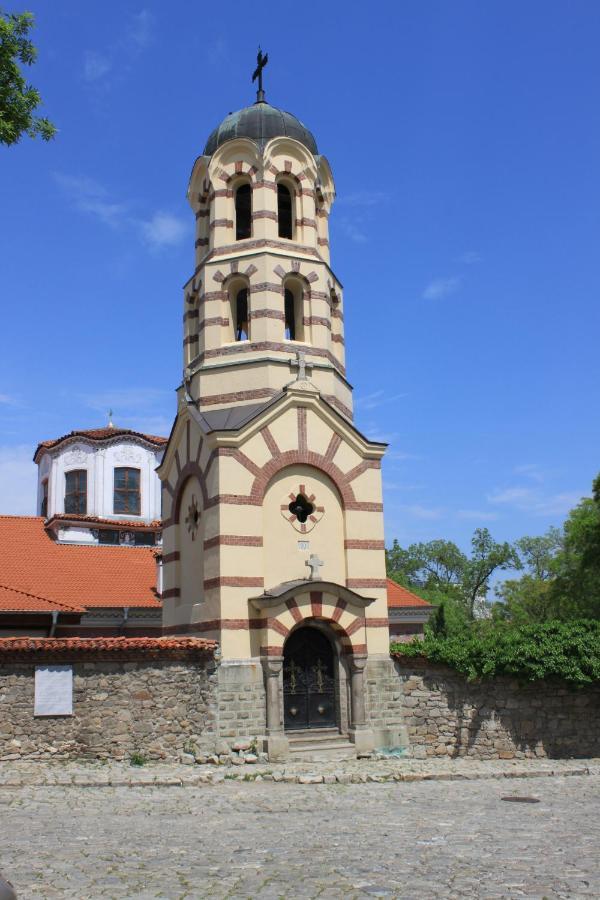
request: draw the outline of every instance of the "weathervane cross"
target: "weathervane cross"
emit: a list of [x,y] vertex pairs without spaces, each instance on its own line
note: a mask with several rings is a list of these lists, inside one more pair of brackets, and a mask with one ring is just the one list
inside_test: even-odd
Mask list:
[[268,62],[268,54],[263,54],[259,45],[257,57],[257,67],[254,72],[252,78],[252,82],[258,80],[257,102],[261,102],[265,100],[263,86],[263,70]]

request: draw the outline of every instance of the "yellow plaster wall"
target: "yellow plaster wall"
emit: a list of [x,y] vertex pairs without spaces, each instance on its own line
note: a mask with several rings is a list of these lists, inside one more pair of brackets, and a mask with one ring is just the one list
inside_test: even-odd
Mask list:
[[[283,469],[273,478],[266,491],[263,508],[264,558],[265,587],[268,588],[289,580],[306,578],[309,570],[305,563],[311,553],[316,553],[325,563],[321,570],[322,579],[345,584],[346,573],[344,547],[344,525],[341,501],[334,485],[327,475],[309,466],[295,465]],[[289,494],[297,494],[299,484],[305,484],[308,494],[315,493],[315,505],[325,506],[325,515],[309,534],[300,533],[282,516],[281,505],[289,502]],[[299,549],[299,541],[309,541],[309,550]]]

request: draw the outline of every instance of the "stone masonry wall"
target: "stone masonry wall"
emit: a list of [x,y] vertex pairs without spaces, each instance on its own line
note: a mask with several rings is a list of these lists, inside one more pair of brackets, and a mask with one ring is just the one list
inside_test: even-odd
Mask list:
[[479,759],[586,757],[600,757],[600,686],[571,691],[562,683],[540,682],[524,685],[510,679],[493,679],[472,683],[452,670],[411,659],[405,663],[395,662],[397,677],[402,696],[400,701],[412,754],[416,758],[453,756],[468,756]]
[[402,703],[402,693],[393,661],[388,658],[383,659],[369,658],[365,671],[366,705],[366,723],[373,731],[376,748],[404,747],[407,743],[406,731],[404,727]]
[[82,757],[126,759],[137,751],[150,759],[175,759],[190,743],[212,752],[215,741],[217,707],[215,670],[212,660],[114,662],[113,661],[73,662],[73,716],[34,717],[34,665],[26,663],[9,663],[0,665],[0,759]]
[[260,661],[245,663],[221,664],[218,669],[218,725],[217,730],[220,741],[219,749],[221,753],[226,752],[225,744],[233,745],[238,737],[253,739],[265,733],[266,715],[266,705],[263,672]]

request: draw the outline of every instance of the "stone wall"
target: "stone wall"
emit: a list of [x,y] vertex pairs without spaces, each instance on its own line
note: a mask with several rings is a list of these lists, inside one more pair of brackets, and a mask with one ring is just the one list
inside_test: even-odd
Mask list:
[[233,744],[237,738],[247,737],[253,739],[265,733],[266,705],[263,671],[259,660],[247,663],[223,663],[219,666],[217,674],[218,684],[218,721],[217,730],[221,749],[226,743]]
[[[177,759],[186,751],[203,758],[226,755],[239,742],[254,747],[265,730],[265,695],[263,671],[259,660],[236,663],[220,663],[214,642],[193,638],[120,638],[0,638],[0,759],[85,757],[127,759],[137,752],[149,759]],[[73,675],[73,715],[35,717],[34,713],[36,665],[72,665]]]
[[365,671],[366,707],[366,723],[372,729],[376,748],[393,747],[405,747],[407,743],[407,735],[404,727],[402,701],[402,692],[393,661],[389,658],[369,658]]
[[134,753],[140,753],[149,759],[175,759],[191,743],[212,752],[215,735],[215,676],[204,662],[168,661],[148,662],[81,662],[73,664],[73,716],[34,717],[34,666],[20,663],[0,666],[0,759],[80,757],[127,759]]
[[419,758],[434,756],[468,756],[481,759],[596,757],[600,755],[600,685],[572,691],[562,683],[540,682],[523,685],[512,679],[485,679],[473,684],[452,670],[416,659],[404,659],[395,663],[401,697],[400,701],[412,756]]

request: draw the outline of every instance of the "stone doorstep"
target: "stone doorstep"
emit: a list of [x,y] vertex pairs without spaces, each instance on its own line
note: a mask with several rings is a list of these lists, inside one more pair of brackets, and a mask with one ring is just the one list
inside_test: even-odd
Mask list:
[[[114,774],[95,773],[88,775],[77,772],[70,779],[64,775],[58,780],[51,772],[46,779],[35,778],[35,785],[47,787],[87,787],[103,788],[110,787],[192,787],[219,784],[230,780],[238,782],[259,782],[266,781],[303,784],[411,783],[429,781],[468,781],[530,778],[600,776],[600,765],[553,768],[540,768],[462,772],[415,772],[394,770],[360,772],[353,770],[344,772],[342,763],[340,771],[320,773],[313,771],[288,772],[284,769],[270,768],[253,768],[250,772],[246,770],[217,768],[205,769],[196,773],[186,772],[179,777],[170,774],[138,773],[129,777],[124,773]],[[0,789],[28,787],[33,783],[25,776],[12,775],[0,783]]]

